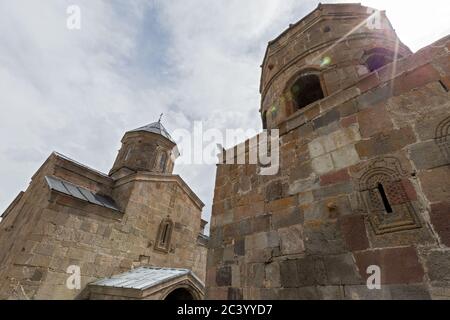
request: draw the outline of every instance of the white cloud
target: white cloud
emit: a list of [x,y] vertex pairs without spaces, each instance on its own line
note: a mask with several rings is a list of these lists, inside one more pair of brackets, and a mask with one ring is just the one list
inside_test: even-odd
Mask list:
[[[53,149],[100,170],[107,172],[112,164],[124,131],[154,121],[161,112],[165,113],[164,122],[169,131],[179,128],[191,128],[193,120],[203,120],[205,128],[260,128],[259,109],[259,87],[260,67],[267,42],[316,7],[319,1],[273,0],[229,0],[218,1],[196,0],[174,1],[92,1],[86,0],[64,1],[0,1],[0,89],[0,134],[3,138],[0,150],[0,211],[8,205],[19,191],[25,188],[31,177]],[[415,49],[449,33],[448,23],[449,7],[445,1],[431,0],[427,2],[368,0],[362,2],[381,9],[386,9],[403,42]],[[210,214],[216,166],[183,166],[175,168],[206,204],[205,215]],[[66,7],[72,4],[80,5],[82,15],[82,30],[70,32],[66,27]]]

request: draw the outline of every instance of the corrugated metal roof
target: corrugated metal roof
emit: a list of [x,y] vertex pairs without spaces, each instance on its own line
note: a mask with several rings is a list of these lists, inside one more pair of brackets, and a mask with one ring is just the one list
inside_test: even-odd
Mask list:
[[108,175],[102,172],[85,165],[66,156],[58,152],[54,151],[53,154],[56,155],[56,156],[71,162],[76,165],[87,169],[93,172],[106,178],[110,178]]
[[54,177],[46,176],[45,178],[50,189],[54,190],[59,192],[93,204],[108,208],[113,210],[120,211],[112,199],[108,198],[109,197],[99,195],[87,189],[65,181],[59,179]]
[[130,132],[144,131],[154,133],[159,134],[163,136],[171,141],[175,143],[171,136],[170,135],[162,124],[162,123],[158,121],[136,129],[129,131]]
[[128,288],[140,290],[143,290],[165,282],[191,273],[190,269],[163,268],[151,267],[140,267],[133,270],[117,275],[97,281],[90,285],[120,288]]

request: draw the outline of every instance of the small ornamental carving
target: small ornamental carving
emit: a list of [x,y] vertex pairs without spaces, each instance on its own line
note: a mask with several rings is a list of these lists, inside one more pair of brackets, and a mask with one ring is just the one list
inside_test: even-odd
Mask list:
[[162,221],[159,227],[156,240],[155,243],[155,250],[167,253],[170,251],[170,245],[173,228],[173,224],[172,220],[168,217]]
[[447,161],[450,161],[450,116],[440,122],[437,127],[435,133],[435,140],[441,151],[443,155]]
[[373,161],[360,172],[358,186],[364,211],[369,213],[369,220],[374,230],[375,234],[383,234],[397,231],[413,229],[422,227],[407,192],[405,184],[409,183],[408,177],[408,172],[403,169],[399,160],[394,157],[386,157]]

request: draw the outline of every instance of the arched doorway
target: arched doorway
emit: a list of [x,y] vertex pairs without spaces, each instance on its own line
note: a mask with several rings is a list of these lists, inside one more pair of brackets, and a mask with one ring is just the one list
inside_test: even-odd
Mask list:
[[173,301],[182,300],[195,300],[193,295],[192,295],[190,291],[184,288],[178,288],[169,293],[166,297],[165,300]]

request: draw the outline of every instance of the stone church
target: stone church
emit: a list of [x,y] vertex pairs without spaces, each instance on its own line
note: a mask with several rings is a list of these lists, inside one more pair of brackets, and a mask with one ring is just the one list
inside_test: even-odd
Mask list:
[[34,175],[26,191],[20,193],[7,209],[0,224],[0,299],[203,299],[204,293],[205,269],[208,239],[203,233],[206,223],[201,217],[203,203],[179,176],[172,174],[178,152],[175,143],[161,123],[157,122],[125,133],[119,153],[109,175],[99,172],[57,153],[52,154]]
[[[316,9],[269,42],[262,66],[262,73],[260,85],[262,122],[265,129],[279,129],[279,169],[276,175],[260,175],[261,166],[249,164],[220,164],[217,168],[206,276],[207,298],[212,299],[450,299],[450,36],[445,37],[413,54],[399,39],[384,12],[378,13],[359,4],[320,4]],[[247,157],[252,145],[248,142],[224,151],[237,157],[242,149]]]

